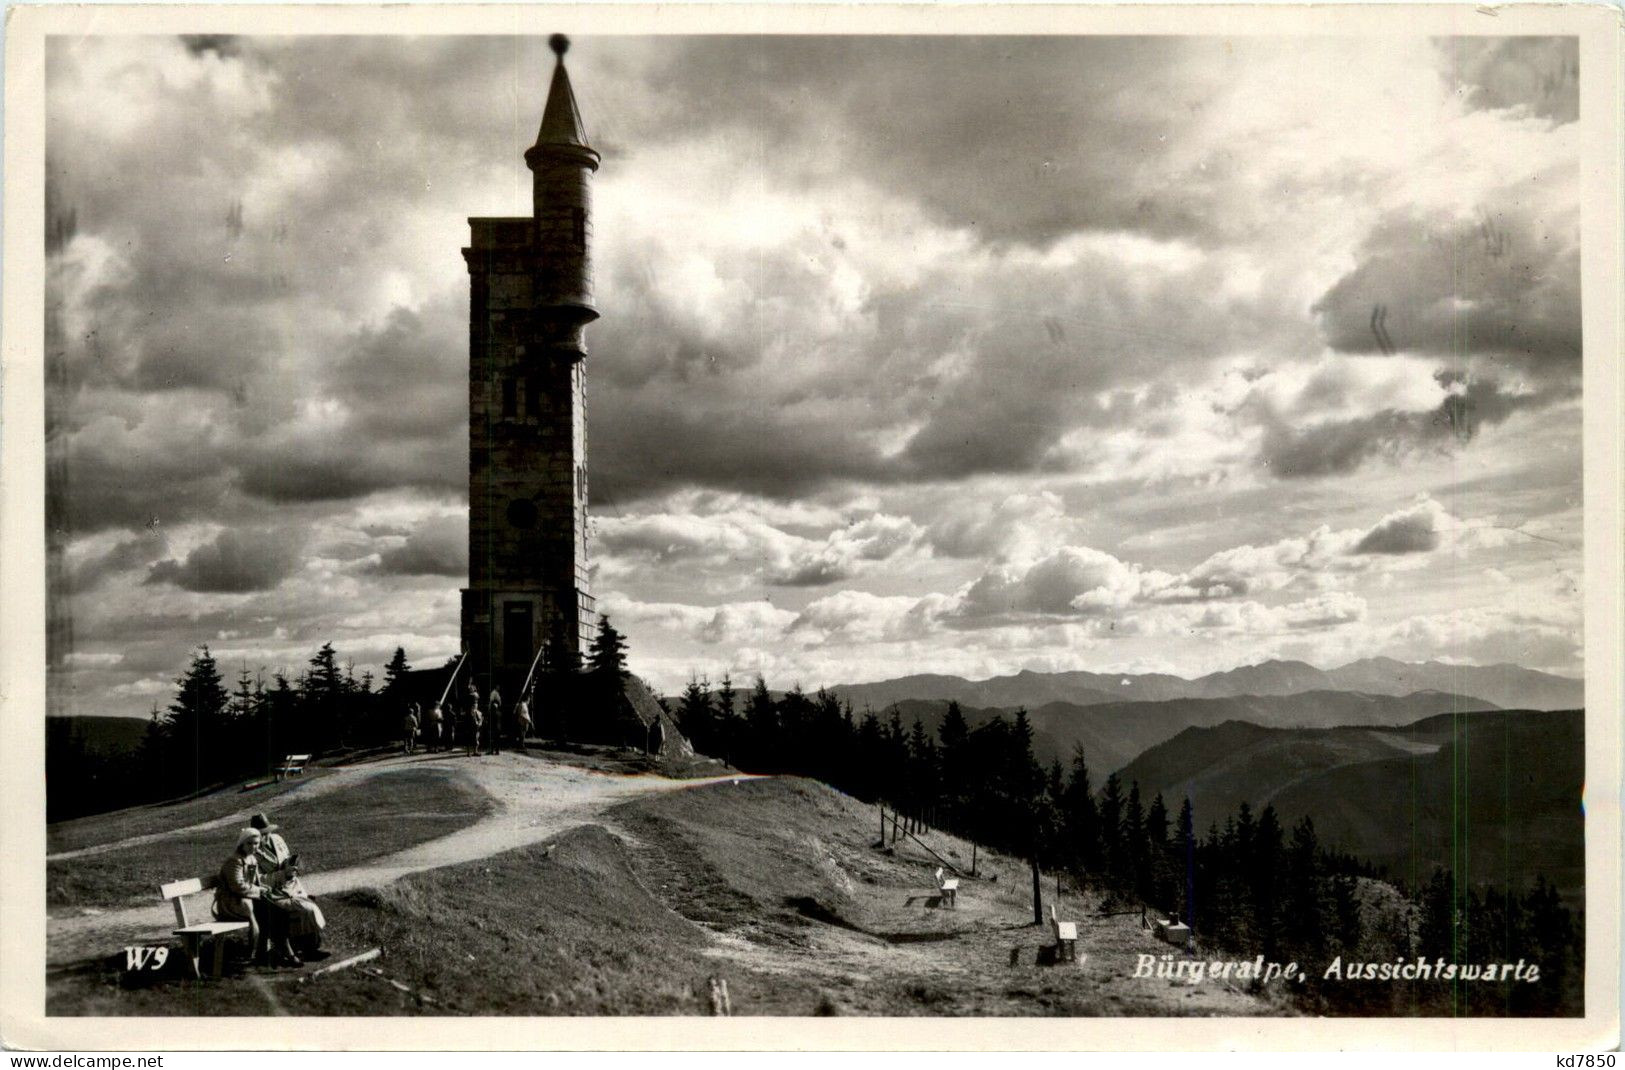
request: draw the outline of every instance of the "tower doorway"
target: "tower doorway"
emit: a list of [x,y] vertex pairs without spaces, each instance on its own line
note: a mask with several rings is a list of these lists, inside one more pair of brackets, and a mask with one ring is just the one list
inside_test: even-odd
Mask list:
[[510,666],[528,666],[534,652],[534,609],[531,601],[510,601],[504,603],[503,624],[503,664]]

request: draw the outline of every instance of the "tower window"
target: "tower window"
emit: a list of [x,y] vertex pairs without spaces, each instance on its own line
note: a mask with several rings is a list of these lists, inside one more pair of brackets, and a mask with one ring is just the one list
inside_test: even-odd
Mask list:
[[577,248],[586,249],[586,213],[584,208],[577,207],[572,209],[573,238]]
[[541,382],[538,376],[527,376],[525,382],[526,386],[525,395],[526,416],[536,417],[541,415]]
[[509,378],[502,381],[502,413],[504,417],[515,417],[517,413],[517,385],[515,379]]

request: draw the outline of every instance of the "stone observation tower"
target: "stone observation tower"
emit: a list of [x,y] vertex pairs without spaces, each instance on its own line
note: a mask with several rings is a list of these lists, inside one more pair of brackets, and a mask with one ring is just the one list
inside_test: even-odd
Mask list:
[[471,218],[471,246],[462,250],[471,278],[470,331],[469,585],[462,593],[461,629],[471,671],[483,689],[499,683],[512,702],[536,651],[557,635],[572,649],[583,650],[595,633],[598,619],[589,590],[586,535],[587,479],[584,328],[599,315],[593,304],[589,247],[591,235],[591,179],[601,159],[588,143],[563,60],[569,41],[555,34],[549,43],[557,58],[537,140],[523,155],[533,177],[533,215],[525,217]]

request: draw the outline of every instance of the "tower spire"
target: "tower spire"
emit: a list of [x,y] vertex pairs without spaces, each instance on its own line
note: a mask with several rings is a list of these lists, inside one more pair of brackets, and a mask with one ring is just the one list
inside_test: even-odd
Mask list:
[[553,34],[549,41],[550,47],[557,57],[548,96],[536,142],[525,154],[527,165],[534,171],[543,155],[556,154],[571,157],[596,171],[600,156],[588,143],[584,125],[564,62],[564,55],[568,50],[570,41],[564,34]]

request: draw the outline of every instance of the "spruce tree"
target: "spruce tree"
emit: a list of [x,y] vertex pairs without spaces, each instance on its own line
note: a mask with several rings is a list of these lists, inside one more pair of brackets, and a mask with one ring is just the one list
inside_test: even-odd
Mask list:
[[1149,868],[1148,847],[1145,831],[1145,818],[1139,786],[1136,780],[1131,785],[1124,812],[1123,841],[1127,856],[1127,862],[1123,876],[1136,897],[1143,900],[1149,896]]
[[1122,823],[1124,803],[1120,779],[1114,771],[1109,775],[1102,793],[1099,809],[1099,823],[1102,867],[1109,883],[1121,890],[1125,884],[1126,860],[1122,837]]
[[208,646],[204,645],[195,653],[186,673],[176,680],[177,694],[169,706],[165,727],[167,768],[165,779],[170,790],[195,791],[219,777],[230,697]]
[[1100,857],[1099,820],[1084,748],[1079,745],[1074,748],[1071,773],[1063,804],[1063,817],[1064,835],[1069,846],[1070,864],[1081,873],[1092,877],[1099,875]]
[[975,778],[972,757],[967,748],[969,729],[958,702],[950,701],[938,730],[941,782],[940,789],[948,827],[959,833],[965,829],[964,814],[966,798],[974,792]]
[[696,677],[691,675],[679,702],[678,723],[683,733],[697,749],[704,753],[714,753],[714,717],[707,685]]
[[389,692],[411,668],[407,660],[406,653],[403,646],[397,646],[385,668],[385,680],[383,690]]
[[1177,823],[1177,856],[1175,861],[1176,871],[1180,874],[1179,889],[1180,916],[1189,927],[1195,928],[1194,902],[1197,876],[1196,865],[1197,856],[1193,809],[1190,798],[1186,796],[1183,800]]
[[1317,958],[1325,945],[1325,930],[1322,905],[1322,880],[1320,870],[1320,851],[1312,820],[1305,815],[1295,827],[1286,858],[1285,894],[1282,930],[1289,953],[1303,958]]
[[753,772],[777,772],[779,733],[777,709],[763,676],[758,675],[754,688],[748,700],[745,715],[747,735],[747,745],[742,756]]
[[614,739],[626,701],[624,686],[628,675],[625,656],[626,644],[623,636],[613,626],[608,617],[600,617],[598,630],[589,647],[586,676],[588,689],[592,698],[591,725],[595,726],[593,737],[601,739]]
[[618,687],[627,674],[625,638],[613,626],[608,617],[601,618],[597,633],[589,647],[588,666],[589,675]]

